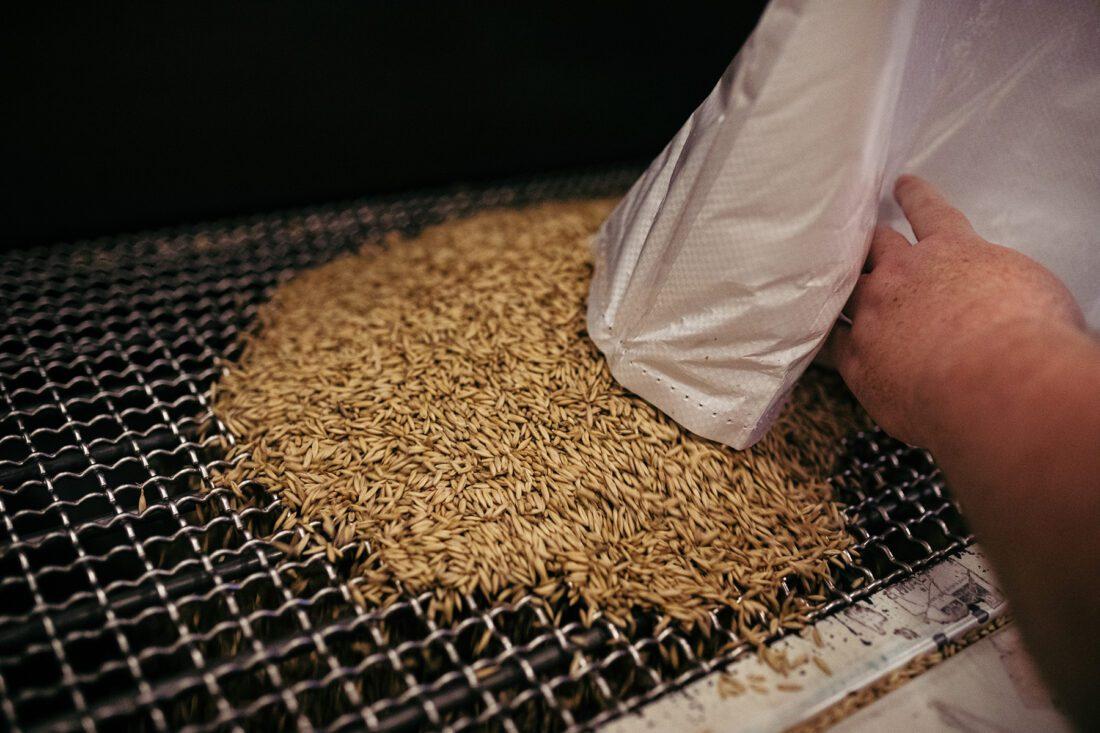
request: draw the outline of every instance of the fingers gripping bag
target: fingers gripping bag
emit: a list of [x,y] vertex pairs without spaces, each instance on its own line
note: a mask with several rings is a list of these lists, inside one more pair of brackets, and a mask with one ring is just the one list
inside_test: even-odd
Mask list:
[[969,217],[980,236],[1019,249],[1057,273],[1075,294],[1092,328],[1100,327],[1100,8],[1087,0],[1054,3],[845,0],[774,0],[718,84],[612,213],[594,239],[595,269],[588,302],[588,330],[618,381],[699,435],[740,449],[764,435],[793,385],[820,348],[859,276],[876,220],[912,234],[889,194],[896,175],[907,171],[926,177]]

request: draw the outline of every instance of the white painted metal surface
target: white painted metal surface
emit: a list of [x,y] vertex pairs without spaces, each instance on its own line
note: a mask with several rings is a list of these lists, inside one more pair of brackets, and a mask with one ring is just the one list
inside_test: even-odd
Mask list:
[[1052,733],[1069,733],[1073,730],[1067,720],[1055,709],[1024,648],[1016,626],[1011,624],[978,642],[892,693],[842,721],[833,729],[833,733],[877,733],[881,731],[958,731],[964,733],[1025,733],[1033,731]]
[[[829,707],[850,692],[862,688],[878,678],[1007,612],[1007,605],[988,564],[979,549],[971,548],[884,590],[814,625],[823,643],[819,648],[808,633],[786,638],[771,646],[792,658],[817,655],[832,672],[827,674],[815,664],[804,664],[785,676],[774,671],[753,653],[731,664],[725,673],[711,675],[605,727],[608,733],[635,733],[639,731],[775,731],[785,729]],[[732,695],[730,678],[749,688],[744,693]],[[954,677],[944,677],[952,685]],[[876,729],[892,729],[875,724]]]

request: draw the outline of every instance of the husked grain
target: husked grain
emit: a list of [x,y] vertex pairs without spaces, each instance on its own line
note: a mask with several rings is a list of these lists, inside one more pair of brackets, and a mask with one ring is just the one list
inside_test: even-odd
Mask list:
[[[229,456],[236,463],[219,478],[233,488],[257,480],[283,500],[278,526],[315,526],[295,552],[322,551],[335,560],[340,546],[365,541],[370,550],[349,554],[356,601],[380,605],[408,592],[433,591],[429,611],[445,622],[473,592],[496,602],[531,593],[550,602],[580,605],[583,619],[601,615],[629,627],[635,609],[655,610],[660,618],[709,630],[710,611],[731,607],[737,633],[748,640],[803,623],[807,596],[822,595],[831,564],[846,563],[852,543],[826,480],[838,441],[862,419],[835,379],[812,373],[800,385],[772,431],[753,449],[738,452],[690,434],[616,383],[585,332],[585,301],[590,274],[588,239],[609,211],[611,201],[585,201],[490,212],[431,228],[406,242],[391,237],[282,284],[259,313],[257,328],[217,387],[214,411],[237,438]],[[779,587],[784,577],[797,579],[795,595],[784,599]]]

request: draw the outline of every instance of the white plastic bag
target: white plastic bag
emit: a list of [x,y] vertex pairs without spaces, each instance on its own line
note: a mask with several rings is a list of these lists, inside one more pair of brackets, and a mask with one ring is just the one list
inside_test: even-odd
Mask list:
[[1061,2],[913,0],[773,0],[751,37],[714,89],[604,224],[594,243],[596,265],[588,305],[588,329],[618,380],[693,432],[735,447],[748,447],[766,432],[790,388],[816,354],[858,278],[876,218],[911,233],[888,193],[899,172],[915,172],[936,184],[971,220],[979,234],[1035,257],[1065,280],[1094,328],[1100,326],[1100,9],[1088,0]]

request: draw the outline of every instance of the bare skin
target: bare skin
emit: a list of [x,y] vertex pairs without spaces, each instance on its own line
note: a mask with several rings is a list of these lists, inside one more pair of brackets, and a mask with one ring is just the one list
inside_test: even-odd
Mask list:
[[867,265],[845,310],[852,324],[838,324],[826,347],[827,355],[872,417],[891,435],[932,451],[999,574],[1033,655],[1059,702],[1084,729],[1100,728],[1100,634],[1093,625],[1100,619],[1100,341],[1086,329],[1080,310],[1058,278],[1030,258],[979,238],[962,213],[950,206],[930,184],[913,176],[902,176],[894,191],[918,239],[914,247],[897,231],[881,228],[875,233]]

